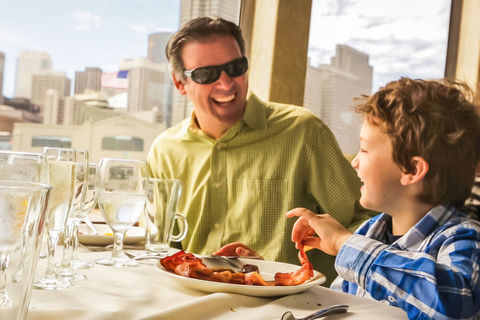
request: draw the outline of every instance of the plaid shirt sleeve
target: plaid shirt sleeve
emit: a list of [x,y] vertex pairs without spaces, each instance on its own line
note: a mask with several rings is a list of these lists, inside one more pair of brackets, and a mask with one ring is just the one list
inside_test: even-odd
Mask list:
[[[401,308],[406,311],[409,319],[479,319],[480,301],[479,263],[480,259],[480,225],[474,221],[456,217],[446,221],[445,214],[438,219],[427,216],[406,234],[392,245],[388,245],[381,241],[385,223],[385,215],[377,217],[366,223],[344,244],[336,259],[336,269],[340,277],[332,284],[332,288],[381,301]],[[425,232],[425,224],[434,227],[432,232]],[[445,209],[448,215],[455,209]]]

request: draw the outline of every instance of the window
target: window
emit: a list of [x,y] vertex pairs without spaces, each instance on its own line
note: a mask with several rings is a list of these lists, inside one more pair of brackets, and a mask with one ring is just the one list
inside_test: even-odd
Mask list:
[[48,136],[33,136],[32,139],[32,147],[48,147],[67,148],[71,148],[72,137],[68,137]]
[[144,148],[144,140],[139,138],[127,135],[116,135],[112,136],[107,136],[102,139],[102,150],[109,150],[130,151],[136,151],[143,152]]

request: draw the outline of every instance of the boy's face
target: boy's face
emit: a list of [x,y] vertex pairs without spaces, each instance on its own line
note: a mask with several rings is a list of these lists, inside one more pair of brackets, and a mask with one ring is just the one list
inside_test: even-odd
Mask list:
[[393,160],[392,155],[392,146],[388,136],[382,133],[378,127],[366,120],[362,126],[360,134],[360,151],[352,161],[352,165],[356,170],[359,177],[362,181],[360,204],[366,208],[377,211],[387,213],[397,211],[402,208],[402,193],[404,190],[400,181],[402,176],[402,172],[398,166]]

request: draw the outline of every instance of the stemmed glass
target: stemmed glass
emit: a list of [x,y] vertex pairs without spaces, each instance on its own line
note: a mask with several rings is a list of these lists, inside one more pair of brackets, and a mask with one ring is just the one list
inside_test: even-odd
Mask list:
[[8,180],[17,181],[34,182],[48,184],[49,179],[48,174],[48,169],[45,154],[41,153],[34,153],[15,151],[8,151],[0,150],[0,180]]
[[46,221],[48,253],[47,254],[47,268],[45,274],[34,283],[34,288],[48,290],[58,290],[67,288],[72,285],[69,281],[59,278],[54,271],[54,259],[56,246],[58,242],[59,234],[64,230],[67,218],[73,202],[75,189],[75,149],[47,148],[43,148],[46,155],[49,168],[49,182],[52,187],[48,204]]
[[145,161],[102,158],[99,163],[97,175],[97,182],[96,191],[97,201],[106,222],[114,233],[114,245],[111,257],[97,260],[96,263],[109,266],[120,267],[133,267],[140,266],[138,262],[127,257],[123,250],[123,242],[126,231],[128,231],[138,219],[143,212],[145,205],[148,182],[148,169]]
[[[49,185],[48,167],[45,155],[44,153],[35,153],[15,151],[8,151],[0,150],[0,180],[5,180],[20,181],[40,183]],[[31,215],[32,219],[27,220],[27,227],[25,230],[24,238],[25,244],[30,238],[30,241],[40,242],[22,246],[23,264],[17,271],[14,277],[17,282],[20,282],[25,267],[28,266],[31,249],[40,248],[42,237],[32,237],[32,233],[35,227],[35,215]],[[43,206],[39,205],[36,209],[37,215],[41,213]],[[41,228],[43,232],[43,225]]]
[[93,267],[93,264],[87,261],[79,260],[77,255],[78,249],[78,232],[81,221],[93,210],[96,204],[95,191],[96,181],[97,163],[89,163],[88,168],[88,172],[85,187],[85,195],[83,203],[81,210],[75,211],[71,217],[74,226],[72,238],[72,255],[70,261],[71,264],[74,269],[80,269]]
[[75,149],[75,188],[74,199],[72,205],[63,234],[64,236],[64,243],[62,260],[57,274],[63,279],[71,281],[76,281],[85,280],[86,276],[82,274],[76,273],[71,264],[71,241],[74,230],[74,225],[73,221],[78,213],[83,211],[83,205],[85,197],[86,185],[88,174],[88,150],[81,150]]
[[[0,225],[0,309],[13,307],[14,303],[9,297],[6,287],[8,266],[10,258],[10,254],[17,250],[22,249],[19,264],[17,268],[25,267],[25,259],[29,259],[24,254],[24,247],[29,245],[29,241],[25,241],[25,235],[30,226],[28,222],[36,221],[40,224],[37,213],[41,211],[38,207],[44,205],[45,198],[47,197],[51,187],[43,184],[17,181],[0,180],[0,220],[2,223]],[[27,297],[22,297],[22,299],[30,298],[29,294],[27,289]],[[17,282],[14,276],[12,282]],[[30,284],[25,284],[31,288]]]

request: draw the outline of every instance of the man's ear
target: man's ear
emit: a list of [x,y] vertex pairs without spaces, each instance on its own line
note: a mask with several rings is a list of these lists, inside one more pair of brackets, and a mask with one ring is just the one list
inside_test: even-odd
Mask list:
[[402,174],[401,183],[401,184],[405,186],[407,185],[411,185],[416,183],[423,179],[427,173],[429,169],[429,166],[427,161],[421,157],[417,156],[411,158],[415,168],[415,172],[411,173],[406,173]]
[[180,78],[181,76],[174,73],[172,73],[172,79],[175,86],[181,95],[186,95],[185,85],[183,80]]

